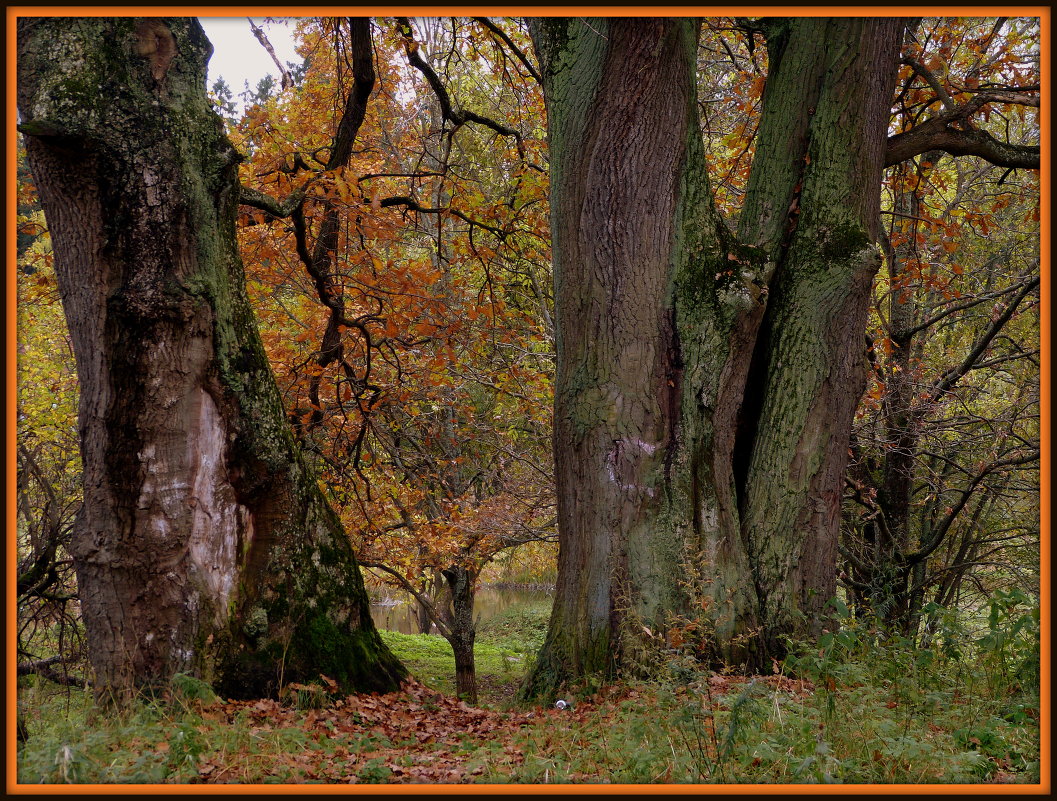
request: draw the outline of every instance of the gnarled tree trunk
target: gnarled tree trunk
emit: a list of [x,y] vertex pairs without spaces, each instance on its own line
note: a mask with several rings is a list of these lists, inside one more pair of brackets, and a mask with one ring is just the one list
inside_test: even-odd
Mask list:
[[59,285],[72,337],[81,387],[79,415],[86,496],[71,545],[97,686],[120,696],[186,671],[212,681],[223,694],[242,697],[273,693],[282,682],[312,680],[322,672],[348,689],[390,690],[405,673],[374,630],[364,586],[348,540],[293,441],[246,296],[234,225],[239,194],[235,166],[239,161],[205,95],[205,64],[212,49],[196,20],[160,18],[55,18],[18,21],[18,102],[29,159],[51,232]]
[[543,71],[551,155],[556,317],[555,447],[560,531],[559,580],[548,638],[524,691],[537,695],[585,674],[628,667],[630,653],[698,602],[708,610],[715,658],[761,668],[783,652],[782,638],[818,633],[835,588],[835,555],[844,464],[852,414],[865,385],[863,335],[870,283],[880,261],[874,243],[886,130],[903,22],[896,20],[779,19],[768,23],[770,69],[753,171],[736,238],[718,217],[710,191],[696,108],[694,73],[698,27],[692,20],[532,20],[531,31]]

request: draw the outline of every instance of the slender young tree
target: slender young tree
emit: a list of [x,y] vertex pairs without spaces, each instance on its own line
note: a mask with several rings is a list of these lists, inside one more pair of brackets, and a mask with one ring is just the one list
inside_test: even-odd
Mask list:
[[243,269],[236,246],[235,217],[240,194],[235,168],[239,161],[205,95],[205,71],[212,48],[196,20],[167,18],[21,18],[18,23],[18,105],[30,163],[53,240],[58,280],[76,357],[81,390],[79,415],[85,498],[68,547],[74,559],[96,687],[120,697],[184,671],[211,680],[222,694],[244,697],[272,693],[284,682],[327,675],[347,689],[392,690],[406,672],[382,643],[371,621],[368,599],[348,540],[291,435],[245,292]]

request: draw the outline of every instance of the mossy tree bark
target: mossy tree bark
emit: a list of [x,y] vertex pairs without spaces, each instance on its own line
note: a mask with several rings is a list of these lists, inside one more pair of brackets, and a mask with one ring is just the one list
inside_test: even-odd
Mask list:
[[558,588],[548,636],[524,693],[534,696],[591,673],[614,674],[694,601],[709,610],[716,658],[760,668],[782,652],[782,637],[817,633],[835,589],[835,558],[842,476],[852,414],[865,384],[863,334],[870,282],[880,260],[874,244],[883,156],[903,23],[898,20],[773,20],[767,26],[771,69],[748,194],[735,237],[713,207],[697,118],[694,74],[698,27],[692,20],[531,20],[529,24],[545,82],[551,159],[556,315],[555,448],[560,540]]
[[[905,19],[788,19],[770,23],[766,31],[770,65],[757,151],[738,228],[739,240],[763,248],[776,266],[742,404],[742,461],[736,468],[742,533],[753,567],[760,627],[753,662],[757,668],[768,667],[771,656],[782,656],[784,636],[815,636],[827,622],[827,603],[836,593],[836,557],[843,483],[851,424],[867,378],[864,332],[872,280],[881,262],[878,245],[881,181],[898,59]],[[773,211],[786,209],[785,220]]]
[[[542,692],[566,678],[599,672],[610,675],[620,663],[623,636],[680,605],[681,542],[663,523],[675,449],[682,370],[672,303],[672,268],[677,239],[684,235],[679,219],[684,179],[695,185],[706,177],[686,168],[695,117],[692,68],[697,26],[691,21],[650,20],[632,21],[544,19],[531,21],[531,31],[543,71],[551,155],[556,354],[554,444],[560,542],[556,598],[548,635],[528,691]],[[708,241],[713,234],[706,219],[697,236]]]
[[30,163],[52,235],[59,286],[73,342],[81,387],[79,415],[86,495],[71,544],[97,688],[121,697],[185,671],[211,681],[222,694],[243,697],[274,693],[283,681],[310,681],[322,672],[349,690],[391,690],[406,673],[373,629],[364,585],[348,540],[293,440],[245,292],[234,222],[239,193],[235,166],[239,161],[205,95],[205,66],[212,49],[196,20],[151,18],[55,18],[18,20],[18,102]]

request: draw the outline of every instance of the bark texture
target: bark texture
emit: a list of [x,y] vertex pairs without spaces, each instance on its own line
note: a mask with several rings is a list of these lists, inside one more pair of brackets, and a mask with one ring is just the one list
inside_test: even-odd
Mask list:
[[551,158],[556,335],[555,437],[560,543],[558,589],[548,637],[524,693],[548,693],[564,681],[629,667],[630,656],[693,606],[707,610],[714,658],[760,668],[782,653],[783,637],[818,633],[835,590],[835,563],[843,469],[852,415],[865,383],[862,337],[870,283],[880,261],[874,241],[887,122],[903,23],[897,20],[773,20],[767,23],[771,67],[753,170],[736,237],[716,215],[703,155],[694,91],[697,25],[691,20],[533,20],[530,27],[544,76]]
[[[756,367],[747,386],[743,406],[746,464],[740,505],[741,529],[753,566],[761,628],[755,667],[766,668],[770,656],[781,655],[784,636],[817,636],[827,621],[826,605],[836,592],[835,562],[844,474],[852,416],[865,387],[867,366],[863,342],[871,281],[882,261],[876,244],[887,129],[904,24],[900,19],[791,19],[773,23],[768,35],[769,73],[758,147],[773,150],[766,160],[753,163],[746,206],[739,221],[739,238],[764,249],[776,266],[754,356]],[[788,210],[780,228],[772,223],[774,208]],[[789,162],[800,172],[791,183]]]
[[556,378],[554,436],[560,537],[559,576],[553,618],[533,683],[541,689],[568,675],[611,674],[619,661],[622,635],[652,621],[680,604],[677,566],[681,557],[680,543],[657,527],[666,509],[666,487],[679,404],[680,362],[671,304],[671,267],[689,130],[695,123],[692,60],[697,30],[693,21],[651,20],[619,21],[596,19],[589,25],[562,19],[533,20],[532,32],[543,69],[552,165],[552,225],[555,283]]
[[159,18],[20,19],[18,31],[18,101],[27,151],[52,236],[59,286],[71,333],[81,386],[79,416],[86,495],[72,543],[96,683],[101,690],[124,695],[139,687],[162,684],[178,671],[211,680],[222,694],[245,697],[275,692],[281,682],[311,680],[323,672],[349,689],[391,690],[405,673],[374,630],[360,573],[346,536],[293,441],[246,295],[233,222],[239,195],[235,168],[239,159],[205,97],[205,64],[212,49],[196,20]]

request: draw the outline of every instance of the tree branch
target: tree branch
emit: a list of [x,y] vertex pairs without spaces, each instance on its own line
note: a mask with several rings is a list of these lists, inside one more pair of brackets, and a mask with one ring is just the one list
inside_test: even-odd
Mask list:
[[248,17],[252,32],[257,39],[269,54],[273,62],[281,73],[281,86],[283,90],[289,88],[293,85],[293,81],[285,67],[278,58],[273,48],[264,31],[253,22],[253,19]]
[[381,207],[403,206],[420,213],[441,214],[449,214],[459,218],[472,225],[485,229],[501,240],[505,239],[506,233],[501,229],[479,221],[453,208],[434,208],[424,207],[412,198],[407,196],[395,196],[379,201]]
[[955,111],[957,108],[950,96],[934,73],[925,66],[913,58],[905,55],[901,60],[902,63],[912,67],[915,73],[925,80],[926,82],[943,104],[948,111]]
[[52,666],[64,660],[62,656],[57,656],[28,662],[17,664],[17,675],[22,676],[35,674],[61,685],[78,687],[83,689],[89,687],[89,682],[82,678],[70,675],[64,671],[60,672],[55,670]]
[[436,625],[446,639],[451,638],[451,631],[447,621],[426,594],[420,592],[400,573],[387,565],[377,562],[360,559],[359,564],[363,567],[380,570],[394,577],[403,589],[413,596],[425,609],[432,622]]
[[282,201],[276,199],[256,189],[242,185],[240,187],[239,202],[244,205],[250,206],[266,212],[277,218],[289,218],[304,202],[308,185],[306,184],[293,192]]
[[543,81],[539,73],[533,66],[523,51],[515,45],[511,39],[497,26],[485,17],[474,17],[472,19],[485,27],[494,35],[500,38],[525,67],[536,82],[542,85]]
[[[994,300],[1018,290],[1023,285],[1015,284],[1003,289],[979,295],[964,302],[952,305],[941,311],[917,325],[898,331],[892,331],[890,336],[894,339],[904,338],[908,339],[923,330],[927,329],[952,314],[972,308],[986,302]],[[981,269],[981,273],[990,270],[997,266],[1000,256],[989,260]]]
[[943,114],[918,125],[908,131],[888,138],[885,160],[885,166],[890,167],[931,150],[941,150],[953,156],[975,155],[997,166],[1011,168],[1040,169],[1040,147],[1036,145],[1016,145],[998,140],[986,131],[951,127],[954,123],[962,121],[981,106],[993,100],[1001,100],[998,95],[992,93],[979,95],[953,112]]
[[413,31],[409,18],[397,18],[398,30],[403,39],[405,53],[409,63],[424,75],[438,100],[443,119],[453,123],[458,127],[470,121],[489,128],[500,135],[514,137],[519,152],[524,157],[523,146],[520,135],[517,131],[489,118],[471,111],[457,107],[453,104],[450,96],[436,72],[419,54],[420,46],[413,36]]
[[904,556],[903,563],[909,565],[920,562],[928,557],[941,545],[954,521],[968,502],[978,487],[988,475],[1004,468],[1028,464],[1040,458],[1040,452],[1036,451],[1023,456],[994,462],[984,467],[965,489],[961,491],[958,499],[936,529],[930,540],[921,550]]
[[957,381],[969,371],[1009,320],[1019,305],[1024,299],[1040,282],[1040,276],[1035,276],[1025,283],[1018,294],[1011,300],[1002,313],[997,316],[979,338],[971,351],[960,364],[947,371],[935,385],[929,399],[930,403],[936,401],[953,387]]

